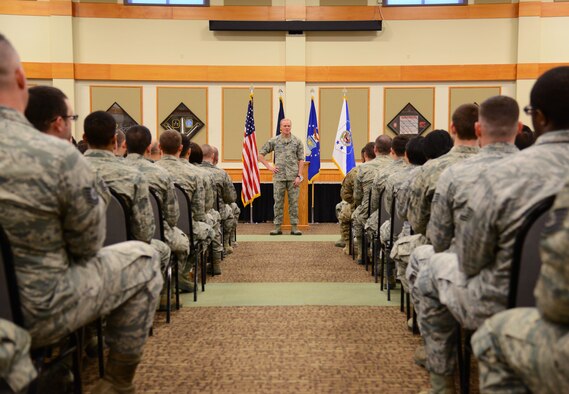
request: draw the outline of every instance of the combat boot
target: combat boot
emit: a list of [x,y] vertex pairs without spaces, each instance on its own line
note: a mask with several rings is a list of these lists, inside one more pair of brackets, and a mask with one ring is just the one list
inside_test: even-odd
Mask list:
[[270,232],[270,235],[282,235],[281,226],[280,224],[275,224],[275,229]]
[[421,390],[420,394],[454,394],[455,392],[454,378],[451,374],[451,376],[440,375],[432,372],[430,374],[431,389],[422,391]]
[[[423,343],[416,348],[414,355],[414,362],[418,365],[424,368],[426,368],[426,353],[425,348]],[[412,319],[410,319],[411,321],[411,330],[412,328]]]
[[298,230],[297,225],[291,225],[291,230],[290,234],[293,235],[298,235],[296,236],[302,235],[302,232]]
[[135,392],[133,381],[136,369],[141,359],[141,355],[131,355],[115,352],[111,349],[109,354],[105,371],[105,375],[95,386],[91,392],[94,394],[134,394]]
[[356,252],[356,260],[358,264],[363,264],[363,260],[361,250],[361,245],[360,238],[356,237],[354,237],[353,244],[354,249]]
[[230,245],[228,240],[224,242],[224,253],[225,255],[229,255],[233,253],[233,247]]
[[335,242],[335,247],[338,247],[343,248],[347,245],[346,244],[342,238],[340,239],[339,240]]

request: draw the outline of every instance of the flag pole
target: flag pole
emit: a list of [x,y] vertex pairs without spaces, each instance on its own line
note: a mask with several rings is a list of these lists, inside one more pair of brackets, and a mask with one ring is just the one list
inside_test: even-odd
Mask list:
[[250,224],[253,224],[253,201],[251,201],[250,206]]

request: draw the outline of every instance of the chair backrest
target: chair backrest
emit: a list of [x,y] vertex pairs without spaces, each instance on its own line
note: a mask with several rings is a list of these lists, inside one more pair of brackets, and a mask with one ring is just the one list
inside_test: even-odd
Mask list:
[[390,213],[386,210],[384,204],[383,203],[383,199],[384,195],[389,191],[384,190],[379,197],[379,206],[378,225],[378,229],[380,229],[382,224],[390,218]]
[[149,190],[149,197],[150,203],[153,213],[155,228],[153,238],[164,241],[165,240],[164,235],[164,227],[162,211],[162,207],[157,195],[157,191],[151,188]]
[[396,204],[397,197],[397,193],[393,193],[393,196],[391,204],[391,211],[390,215],[391,217],[390,240],[393,245],[393,241],[396,235],[400,234],[403,228],[404,221],[397,215]]
[[128,214],[128,210],[124,201],[117,193],[110,189],[111,198],[107,207],[106,216],[106,237],[104,242],[104,246],[107,246],[127,241],[133,238],[130,235],[130,226]]
[[13,256],[10,243],[2,227],[0,225],[0,312],[0,318],[10,321],[18,325],[23,326],[23,315],[22,315],[16,275],[14,265]]
[[542,262],[540,255],[540,244],[541,234],[545,226],[548,216],[549,211],[553,204],[555,196],[550,196],[540,201],[529,209],[519,230],[514,245],[514,254],[511,267],[511,274],[508,304],[508,308],[521,307],[533,307],[536,303],[534,295],[534,291],[539,275]]
[[190,245],[193,246],[193,228],[192,217],[191,202],[189,197],[182,187],[175,183],[175,189],[176,195],[178,202],[180,214],[178,220],[177,227],[185,233],[188,237],[190,241]]

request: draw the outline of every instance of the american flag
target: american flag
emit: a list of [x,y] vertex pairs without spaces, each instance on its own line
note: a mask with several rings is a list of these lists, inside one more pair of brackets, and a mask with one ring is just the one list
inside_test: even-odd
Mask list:
[[242,153],[243,172],[242,175],[242,190],[241,195],[243,206],[246,206],[254,200],[255,198],[260,196],[260,179],[258,165],[258,153],[255,134],[255,130],[253,104],[253,97],[251,94],[246,117],[244,139]]

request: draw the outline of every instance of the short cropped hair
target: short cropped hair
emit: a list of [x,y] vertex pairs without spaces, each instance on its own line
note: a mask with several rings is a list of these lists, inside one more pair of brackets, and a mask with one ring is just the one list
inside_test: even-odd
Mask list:
[[522,129],[521,133],[520,133],[516,135],[515,144],[518,149],[521,150],[525,149],[529,147],[535,143],[536,137],[535,133],[526,125],[524,125]]
[[104,111],[95,111],[87,116],[84,121],[84,131],[85,137],[89,145],[93,147],[104,147],[110,144],[113,138],[116,134],[116,122],[112,115]]
[[475,124],[478,120],[479,110],[478,106],[474,104],[463,104],[458,107],[454,112],[452,116],[452,122],[456,130],[458,137],[462,140],[476,140],[477,138],[475,131]]
[[405,134],[401,134],[403,135],[398,135],[393,138],[392,143],[392,148],[395,154],[399,157],[400,157],[404,156],[406,148],[407,143],[409,142],[410,136],[411,135]]
[[198,144],[194,142],[190,142],[190,148],[191,150],[190,155],[188,159],[190,163],[199,164],[201,164],[203,160],[203,153],[201,148]]
[[453,145],[453,141],[450,135],[447,131],[441,129],[437,129],[429,133],[425,138],[423,143],[424,145],[424,152],[427,159],[434,159],[440,157],[448,152],[452,149]]
[[423,165],[427,161],[427,157],[425,156],[424,147],[424,142],[425,138],[421,136],[415,136],[409,140],[406,146],[406,152],[409,163],[416,165]]
[[530,94],[530,106],[541,111],[557,130],[565,129],[569,129],[569,66],[563,66],[554,68],[546,72],[538,78],[533,87]]
[[365,154],[370,160],[375,159],[376,155],[375,154],[374,148],[375,144],[374,142],[368,142],[364,147],[362,150]]
[[375,142],[375,146],[378,152],[379,153],[385,155],[389,154],[391,149],[392,141],[391,137],[390,137],[386,135],[381,135],[376,138]]
[[207,144],[203,144],[201,147],[203,157],[208,157],[213,158],[215,155],[215,151],[211,145]]
[[172,155],[176,155],[178,152],[178,150],[182,143],[182,139],[181,135],[178,131],[172,130],[167,130],[162,132],[159,139],[161,149],[165,154]]
[[127,152],[132,153],[143,155],[150,144],[151,144],[152,138],[150,130],[146,127],[142,125],[135,125],[127,129],[125,136]]
[[480,121],[488,125],[488,130],[489,135],[495,138],[505,138],[512,137],[517,134],[519,117],[519,113],[520,113],[518,104],[513,98],[506,96],[492,96],[480,104],[479,115]]
[[42,132],[47,132],[52,122],[59,116],[63,117],[67,116],[67,105],[64,100],[68,98],[60,89],[50,86],[34,86],[29,89],[29,100],[25,112],[25,116],[35,128]]

